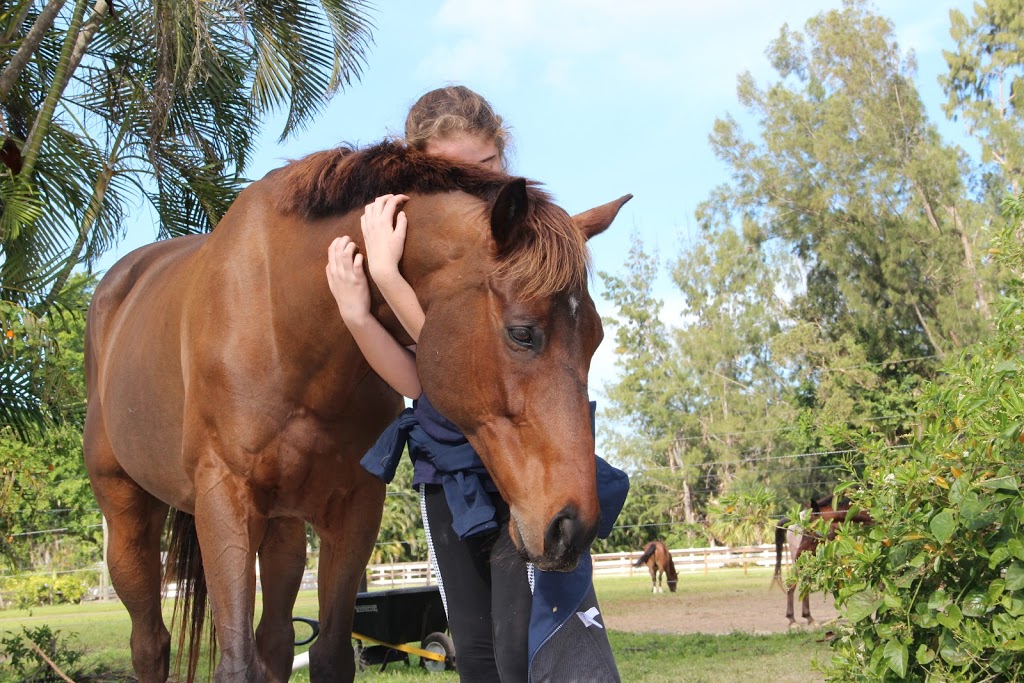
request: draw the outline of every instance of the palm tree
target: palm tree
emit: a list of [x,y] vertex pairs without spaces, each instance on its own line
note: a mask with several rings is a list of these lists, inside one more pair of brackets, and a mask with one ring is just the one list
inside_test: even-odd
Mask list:
[[[326,0],[305,3],[294,0],[72,0],[16,0],[0,10],[0,168],[0,297],[23,315],[46,316],[76,266],[90,266],[121,237],[125,210],[142,198],[157,211],[160,237],[211,230],[246,182],[243,175],[257,131],[268,112],[287,110],[282,139],[301,128],[342,88],[359,77],[372,37],[366,0]],[[6,378],[22,376],[0,368],[0,396],[25,390],[3,386]],[[0,319],[0,329],[13,329],[18,321]]]

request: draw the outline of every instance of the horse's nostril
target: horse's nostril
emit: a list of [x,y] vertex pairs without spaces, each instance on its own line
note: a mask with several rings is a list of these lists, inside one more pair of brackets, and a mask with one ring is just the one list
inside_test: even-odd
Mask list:
[[544,551],[547,558],[565,566],[574,565],[580,553],[584,551],[592,540],[593,534],[588,532],[581,523],[577,511],[574,506],[569,505],[564,508],[550,522],[545,535]]

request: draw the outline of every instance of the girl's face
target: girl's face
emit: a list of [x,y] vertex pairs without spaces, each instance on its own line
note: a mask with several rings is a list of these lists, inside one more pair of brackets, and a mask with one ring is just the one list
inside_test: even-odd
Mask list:
[[502,171],[501,157],[494,140],[483,136],[464,133],[460,133],[449,137],[429,140],[424,148],[428,154],[442,156],[459,161],[482,165],[489,170]]

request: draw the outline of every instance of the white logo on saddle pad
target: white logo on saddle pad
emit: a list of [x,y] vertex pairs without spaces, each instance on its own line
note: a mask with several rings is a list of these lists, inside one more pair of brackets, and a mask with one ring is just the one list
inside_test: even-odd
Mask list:
[[575,614],[579,617],[586,627],[595,626],[603,629],[603,625],[595,619],[600,613],[596,606],[591,608],[584,612],[578,612]]

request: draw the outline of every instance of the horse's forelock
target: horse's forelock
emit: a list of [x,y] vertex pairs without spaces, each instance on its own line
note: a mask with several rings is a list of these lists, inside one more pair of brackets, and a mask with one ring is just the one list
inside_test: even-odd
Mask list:
[[496,273],[497,277],[514,281],[518,291],[524,298],[541,298],[561,291],[580,292],[586,288],[590,265],[590,256],[585,237],[564,211],[551,202],[547,194],[532,186],[529,190],[531,209],[526,218],[526,230],[520,232],[520,241],[506,250],[501,259]]

